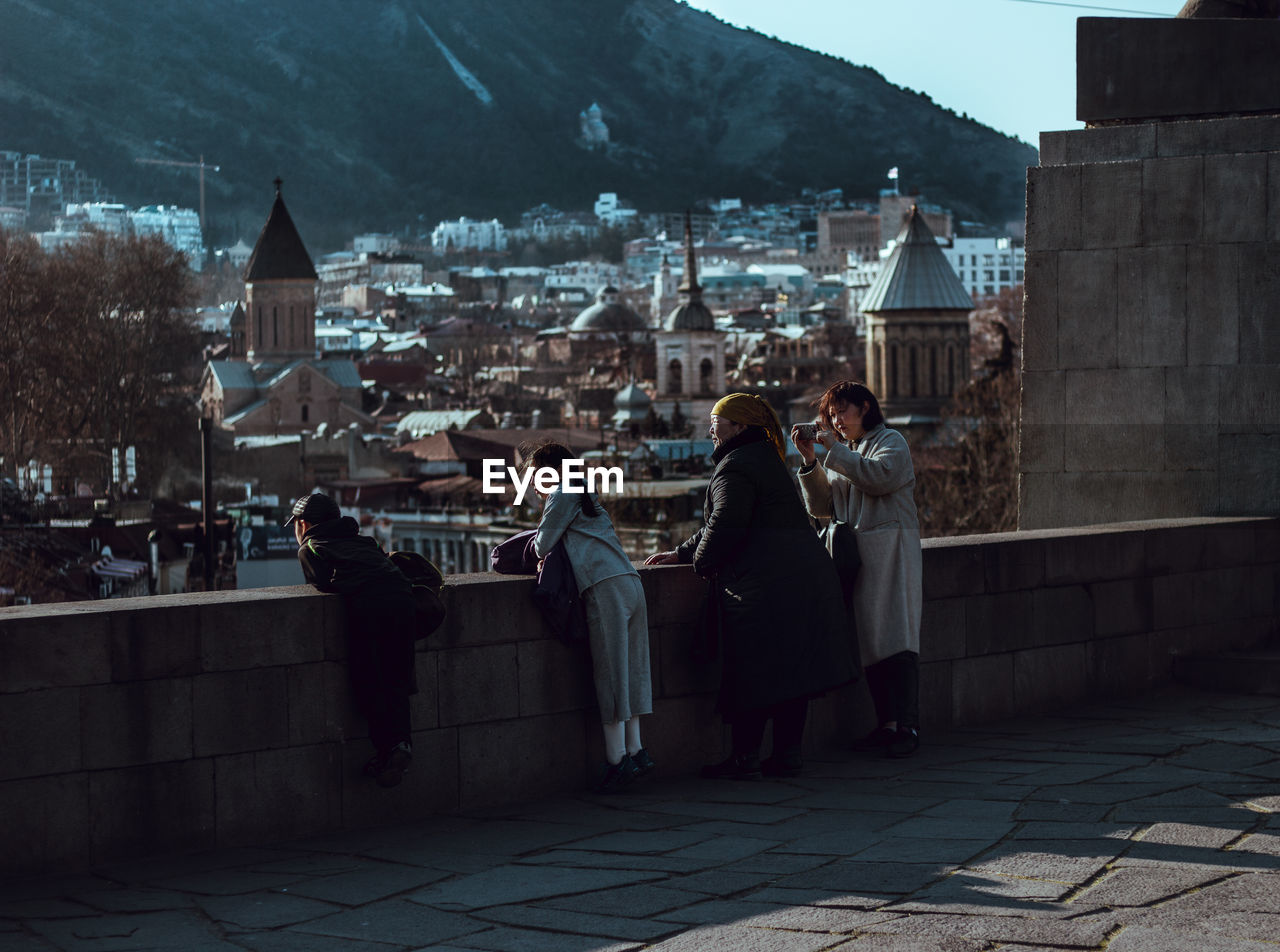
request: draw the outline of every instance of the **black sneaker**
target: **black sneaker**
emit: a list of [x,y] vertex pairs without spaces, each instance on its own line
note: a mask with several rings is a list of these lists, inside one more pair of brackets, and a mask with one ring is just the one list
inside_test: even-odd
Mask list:
[[897,731],[886,727],[878,727],[852,743],[850,749],[857,753],[872,753],[885,754],[891,742],[895,739]]
[[362,773],[373,778],[381,788],[390,788],[400,784],[412,760],[412,748],[408,742],[401,742],[384,754],[375,754],[364,766]]
[[593,791],[599,794],[612,794],[622,792],[640,775],[636,764],[630,756],[624,754],[621,760],[616,764],[606,764],[603,770],[601,778],[597,783]]
[[745,780],[760,780],[762,776],[761,766],[757,754],[741,755],[731,754],[728,758],[716,764],[708,765],[701,768],[700,774],[703,778],[712,779]]
[[655,769],[656,764],[645,748],[641,748],[637,753],[630,756],[637,770],[638,776],[645,776]]
[[913,756],[918,750],[920,746],[918,731],[914,728],[899,728],[894,734],[892,739],[886,747],[886,752],[889,757],[902,759]]

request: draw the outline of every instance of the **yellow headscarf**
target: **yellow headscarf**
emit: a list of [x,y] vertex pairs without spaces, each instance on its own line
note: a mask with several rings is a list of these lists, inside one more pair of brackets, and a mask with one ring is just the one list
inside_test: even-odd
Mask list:
[[737,424],[760,426],[764,428],[769,439],[784,462],[786,457],[786,444],[779,418],[773,408],[761,396],[743,393],[736,393],[726,396],[717,402],[711,411],[713,415],[722,416]]

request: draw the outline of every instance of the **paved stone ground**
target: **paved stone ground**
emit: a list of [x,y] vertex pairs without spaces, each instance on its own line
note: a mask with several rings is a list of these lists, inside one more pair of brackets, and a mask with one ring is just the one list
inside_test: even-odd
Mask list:
[[1242,952],[1280,949],[1280,699],[1174,691],[1052,718],[1023,720],[931,738],[918,757],[905,761],[845,758],[815,763],[796,781],[747,783],[657,777],[628,796],[568,798],[274,846],[112,866],[87,874],[0,884],[0,950],[120,950],[374,952],[417,949],[576,952],[720,950],[799,952],[975,952],[979,950],[1104,949],[1110,952]]

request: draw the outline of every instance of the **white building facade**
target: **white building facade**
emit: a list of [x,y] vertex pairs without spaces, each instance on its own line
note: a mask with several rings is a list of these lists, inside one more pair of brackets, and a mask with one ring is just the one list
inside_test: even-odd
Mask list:
[[444,254],[450,251],[474,250],[483,251],[506,251],[508,244],[508,238],[505,227],[496,219],[485,221],[472,220],[464,217],[454,221],[440,222],[432,232],[431,240],[433,251],[438,254]]
[[997,238],[954,238],[949,245],[942,245],[943,254],[971,296],[978,298],[994,296],[1002,290],[1023,283],[1025,252],[1024,246],[1007,237]]

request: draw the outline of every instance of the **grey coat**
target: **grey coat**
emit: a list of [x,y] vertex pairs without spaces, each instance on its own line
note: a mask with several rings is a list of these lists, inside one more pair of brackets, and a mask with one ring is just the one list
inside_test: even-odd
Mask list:
[[919,527],[913,495],[915,481],[914,470],[907,442],[898,431],[879,425],[866,434],[853,448],[837,444],[812,468],[801,467],[799,480],[806,508],[815,517],[832,518],[850,525],[855,532],[862,564],[853,592],[854,612],[863,664],[870,665],[903,651],[918,652],[922,599],[922,556]]
[[539,558],[545,558],[562,536],[580,593],[603,580],[621,575],[639,575],[622,548],[611,520],[597,501],[597,514],[590,518],[581,508],[579,494],[564,494],[558,487],[547,496],[535,538],[535,550]]

